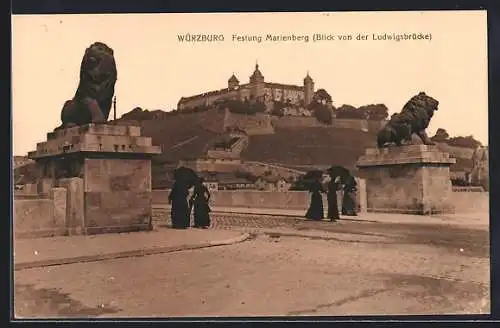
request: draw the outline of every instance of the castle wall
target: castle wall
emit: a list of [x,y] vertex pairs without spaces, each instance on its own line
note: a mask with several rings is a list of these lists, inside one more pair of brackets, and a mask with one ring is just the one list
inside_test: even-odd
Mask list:
[[208,171],[209,172],[220,172],[224,173],[237,171],[241,169],[242,162],[238,159],[225,159],[219,158],[221,159],[201,159],[190,161],[180,161],[178,166],[182,166],[190,168],[198,172]]
[[273,176],[278,176],[285,179],[293,178],[297,178],[301,175],[306,173],[305,172],[267,163],[252,161],[246,161],[242,163],[242,167],[244,171],[254,174],[256,176],[261,176],[268,172]]
[[272,116],[272,122],[273,126],[277,128],[287,128],[310,127],[322,127],[326,125],[319,122],[315,117],[286,116],[280,117]]
[[266,98],[271,100],[285,102],[290,98],[291,103],[295,104],[304,99],[304,90],[298,90],[287,88],[266,87],[265,92]]
[[224,122],[224,126],[227,130],[228,127],[235,127],[246,132],[249,135],[274,134],[274,129],[272,125],[270,116],[266,114],[260,113],[253,115],[238,114],[232,113],[226,109],[225,117]]
[[317,121],[316,117],[290,116],[286,116],[280,117],[272,116],[272,122],[273,126],[277,128],[297,128],[312,127],[335,128],[345,128],[357,130],[362,131],[372,131],[376,132],[384,126],[386,122],[384,121],[377,121],[353,119],[333,119],[332,124],[328,125]]
[[251,94],[251,90],[247,87],[241,88],[240,86],[240,89],[238,90],[239,96],[239,98],[242,102],[243,101],[246,99],[250,99]]

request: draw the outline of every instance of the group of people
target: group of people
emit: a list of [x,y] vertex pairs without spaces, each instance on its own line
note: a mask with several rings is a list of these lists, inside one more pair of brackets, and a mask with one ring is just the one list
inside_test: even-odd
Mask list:
[[203,178],[198,178],[193,186],[181,180],[176,180],[169,195],[169,202],[171,205],[171,215],[172,227],[175,229],[185,229],[191,226],[191,213],[193,212],[194,223],[192,227],[207,229],[210,225],[210,205],[209,207],[210,194],[208,188],[202,183],[204,182]]
[[311,196],[311,202],[305,216],[307,219],[319,221],[324,219],[324,212],[323,199],[321,193],[327,192],[327,219],[334,222],[340,218],[338,209],[337,194],[337,190],[343,190],[342,207],[341,214],[348,216],[356,216],[355,206],[356,180],[351,174],[347,176],[342,176],[330,177],[325,189],[323,182],[318,180],[317,180],[312,183],[310,188]]

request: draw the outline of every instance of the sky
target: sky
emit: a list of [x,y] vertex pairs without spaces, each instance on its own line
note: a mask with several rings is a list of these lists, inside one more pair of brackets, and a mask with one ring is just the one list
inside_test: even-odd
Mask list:
[[[45,141],[47,133],[60,125],[60,112],[65,101],[73,97],[77,87],[81,60],[86,48],[95,41],[101,41],[113,48],[118,72],[115,94],[117,98],[117,117],[135,108],[172,110],[181,97],[227,87],[227,79],[234,73],[242,83],[247,83],[257,61],[267,82],[301,85],[308,71],[317,88],[327,89],[336,107],[346,104],[357,106],[379,103],[386,104],[391,113],[399,112],[409,98],[421,91],[437,99],[440,103],[427,132],[432,136],[438,128],[445,128],[451,136],[472,135],[484,144],[488,144],[487,34],[486,11],[410,12],[274,13],[165,14],[65,15],[16,15],[12,17],[12,100],[13,154],[23,155],[36,148],[36,143]],[[267,34],[309,36],[309,42],[299,41],[265,42],[233,41],[233,36],[261,36],[265,38]],[[179,34],[222,34],[225,41],[203,42],[179,42]],[[426,40],[373,40],[373,35],[412,33],[431,36]],[[333,35],[335,39],[313,42],[313,34]],[[352,40],[340,40],[340,35],[352,35]],[[367,35],[367,40],[356,40],[358,34]]]

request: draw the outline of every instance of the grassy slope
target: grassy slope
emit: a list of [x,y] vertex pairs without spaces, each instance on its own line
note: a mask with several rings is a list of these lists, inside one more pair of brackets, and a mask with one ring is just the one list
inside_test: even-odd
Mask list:
[[243,159],[266,162],[286,164],[286,166],[307,165],[341,165],[353,169],[356,161],[364,152],[365,148],[375,146],[375,135],[371,133],[367,133],[350,129],[339,129],[310,127],[303,128],[276,129],[276,133],[273,135],[251,136],[248,149],[242,154]]

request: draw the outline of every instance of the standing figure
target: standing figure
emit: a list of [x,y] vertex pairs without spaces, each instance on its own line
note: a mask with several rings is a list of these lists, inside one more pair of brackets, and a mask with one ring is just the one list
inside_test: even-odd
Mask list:
[[345,177],[343,192],[342,208],[342,215],[353,216],[357,216],[355,209],[355,195],[357,188],[356,189],[357,184],[355,179],[352,175],[348,175],[350,176]]
[[324,218],[324,212],[323,201],[321,193],[323,190],[322,182],[316,181],[312,183],[310,188],[311,196],[311,200],[310,205],[305,215],[306,218],[319,221]]
[[177,181],[175,181],[171,191],[169,195],[169,203],[171,203],[171,215],[172,227],[175,229],[186,229],[189,225],[189,208],[187,196],[188,196],[188,186]]
[[339,178],[337,175],[336,177],[332,177],[332,179],[328,182],[327,191],[328,213],[327,217],[330,221],[334,222],[339,219],[338,207],[337,196],[337,191],[339,187]]
[[204,179],[200,178],[194,187],[193,201],[192,201],[194,209],[194,227],[198,228],[202,228],[207,229],[210,225],[210,209],[209,205],[210,195],[209,191],[205,185],[203,185]]
[[189,220],[188,222],[188,226],[190,226],[191,219],[191,215],[193,212],[194,203],[195,195],[195,185],[194,185],[188,189],[188,216]]

